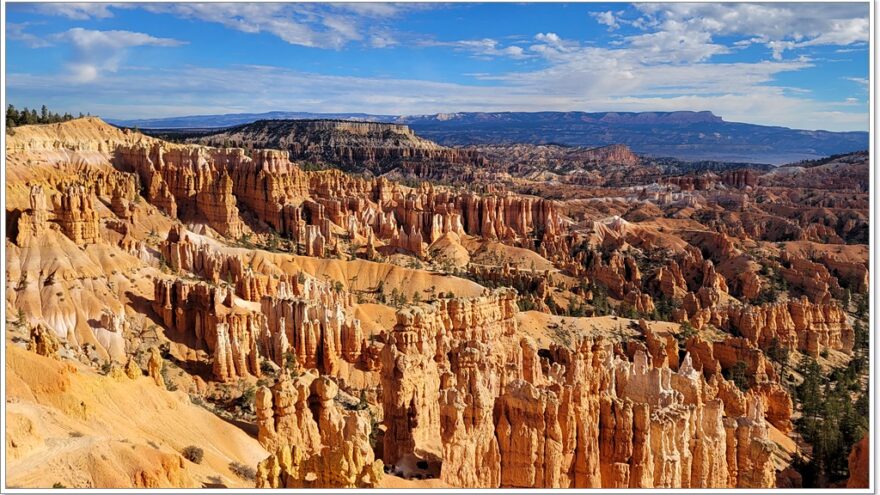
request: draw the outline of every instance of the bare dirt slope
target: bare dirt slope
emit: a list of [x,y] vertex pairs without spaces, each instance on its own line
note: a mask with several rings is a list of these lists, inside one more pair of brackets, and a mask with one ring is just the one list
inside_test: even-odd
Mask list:
[[[50,487],[56,483],[72,488],[104,487],[137,488],[218,486],[239,487],[252,486],[252,481],[242,479],[228,470],[231,461],[253,466],[267,454],[256,439],[192,402],[183,391],[170,392],[156,386],[150,378],[145,376],[132,380],[124,376],[116,379],[98,374],[86,367],[37,355],[10,343],[7,347],[6,385],[7,417],[6,454],[9,485],[30,488]],[[191,444],[204,449],[204,460],[199,465],[184,459],[179,452]]]

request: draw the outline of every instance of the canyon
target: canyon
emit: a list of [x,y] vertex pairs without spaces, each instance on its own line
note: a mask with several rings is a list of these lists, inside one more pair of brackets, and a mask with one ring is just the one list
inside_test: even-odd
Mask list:
[[[140,133],[88,117],[61,123],[18,127],[7,136],[6,239],[7,456],[11,483],[29,487],[67,487],[404,488],[808,488],[806,463],[820,454],[802,432],[810,365],[834,377],[865,361],[869,288],[868,154],[856,153],[776,168],[719,162],[697,165],[649,159],[618,143],[596,148],[516,143],[442,146],[399,123],[310,120],[264,120],[210,133]],[[867,477],[866,443],[853,444],[846,471],[822,473],[824,484],[860,486]]]

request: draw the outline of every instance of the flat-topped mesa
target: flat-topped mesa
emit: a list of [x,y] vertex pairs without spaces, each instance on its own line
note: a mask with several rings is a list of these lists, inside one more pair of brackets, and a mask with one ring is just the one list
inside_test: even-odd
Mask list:
[[381,478],[383,471],[382,460],[376,460],[370,443],[371,427],[369,410],[345,410],[336,400],[339,390],[337,384],[328,377],[320,377],[307,372],[292,380],[285,371],[271,388],[259,387],[255,397],[259,442],[271,455],[258,464],[256,478],[256,488],[373,488]]
[[232,145],[250,148],[274,148],[288,151],[294,160],[333,166],[349,171],[366,171],[378,175],[394,170],[421,177],[442,176],[445,168],[460,166],[466,170],[472,167],[482,168],[486,162],[482,156],[473,150],[448,148],[418,137],[406,125],[370,122],[323,120],[264,120],[227,129],[214,134],[193,139],[194,142],[215,145]]

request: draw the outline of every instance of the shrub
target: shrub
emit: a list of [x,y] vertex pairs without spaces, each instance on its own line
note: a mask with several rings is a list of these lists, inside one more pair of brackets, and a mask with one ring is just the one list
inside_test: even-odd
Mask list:
[[184,458],[196,464],[201,464],[204,456],[204,451],[202,448],[192,445],[191,445],[184,448],[181,452]]
[[252,386],[243,391],[241,395],[238,400],[238,405],[242,408],[248,410],[253,410],[255,397],[256,393],[256,388]]
[[[524,298],[520,296],[517,299],[517,303],[520,311],[528,311],[535,310],[537,307],[535,303],[530,299]],[[442,297],[443,292],[440,296]]]
[[745,362],[738,360],[730,370],[723,370],[722,375],[726,378],[734,382],[737,387],[744,392],[748,391],[748,386],[749,380],[747,366]]
[[685,321],[680,324],[680,332],[675,336],[681,341],[685,341],[697,334],[697,330],[693,327],[691,323],[687,321]]
[[238,462],[232,462],[229,464],[229,468],[232,473],[241,478],[247,480],[254,480],[256,475],[255,469],[251,467]]

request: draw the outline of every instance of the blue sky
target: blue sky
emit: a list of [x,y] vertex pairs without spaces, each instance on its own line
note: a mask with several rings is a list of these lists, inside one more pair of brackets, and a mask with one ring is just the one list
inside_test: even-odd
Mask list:
[[6,101],[20,107],[46,104],[55,111],[86,112],[119,119],[262,111],[359,112],[386,114],[421,114],[464,111],[637,111],[710,110],[728,120],[811,129],[868,130],[869,12],[868,3],[684,4],[571,3],[515,4],[375,4],[241,4],[44,4],[8,3],[5,27],[7,43]]

